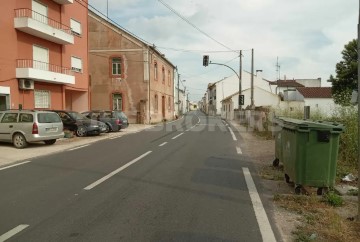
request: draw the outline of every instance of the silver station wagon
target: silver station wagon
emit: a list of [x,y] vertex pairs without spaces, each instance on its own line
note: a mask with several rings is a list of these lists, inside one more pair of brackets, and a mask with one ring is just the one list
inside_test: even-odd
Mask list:
[[34,142],[43,141],[45,144],[50,145],[54,144],[58,138],[64,138],[63,124],[60,118],[56,113],[47,111],[27,110],[7,110],[5,111],[0,111],[0,141],[13,143],[14,146],[19,149],[24,148],[28,145],[29,142]]

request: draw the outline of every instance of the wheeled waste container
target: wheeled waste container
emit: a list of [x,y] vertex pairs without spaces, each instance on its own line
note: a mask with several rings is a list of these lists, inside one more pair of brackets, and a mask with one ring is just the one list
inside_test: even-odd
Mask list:
[[327,191],[329,187],[333,187],[335,182],[337,160],[338,156],[339,136],[344,130],[343,125],[335,123],[325,122],[314,122],[306,120],[291,119],[282,117],[283,127],[281,131],[282,161],[284,165],[285,181],[289,182],[291,181],[295,183],[295,193],[300,194],[303,186],[318,187],[317,193],[320,195]]
[[282,138],[281,140],[282,135],[281,131],[283,126],[283,122],[281,118],[278,117],[274,119],[273,124],[272,130],[272,134],[275,140],[275,158],[273,161],[273,166],[278,167],[280,162],[283,162],[282,153]]

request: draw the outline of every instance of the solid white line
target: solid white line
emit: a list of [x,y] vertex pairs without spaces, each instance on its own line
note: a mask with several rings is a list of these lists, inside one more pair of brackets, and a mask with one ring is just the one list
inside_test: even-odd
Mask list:
[[234,141],[238,140],[237,139],[233,131],[230,127],[228,127]]
[[175,139],[184,134],[185,133],[180,133],[180,134],[172,138],[173,139]]
[[169,142],[165,142],[159,145],[161,147],[167,144]]
[[73,148],[69,149],[69,151],[71,151],[83,148],[89,146],[89,144],[87,144],[85,145],[80,146]]
[[242,154],[242,151],[240,147],[236,147],[237,152],[238,154]]
[[252,202],[255,213],[256,218],[259,226],[262,237],[262,241],[267,242],[276,242],[275,236],[272,229],[264,208],[261,201],[260,197],[258,193],[250,172],[248,168],[246,167],[242,167],[245,179],[249,192],[250,197]]
[[25,224],[21,224],[23,225],[18,225],[18,226],[12,229],[4,234],[0,236],[0,242],[3,242],[7,240],[16,234],[20,232],[29,226],[30,225]]
[[0,171],[3,170],[18,166],[28,163],[32,162],[30,161],[26,161],[12,165],[0,168]]
[[125,169],[143,158],[151,153],[153,151],[149,151],[134,159],[123,166],[117,169],[105,176],[91,184],[84,188],[84,190],[90,190],[108,179]]

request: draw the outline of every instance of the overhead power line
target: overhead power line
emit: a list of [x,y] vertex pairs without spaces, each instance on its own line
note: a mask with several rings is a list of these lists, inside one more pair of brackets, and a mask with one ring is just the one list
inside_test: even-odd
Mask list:
[[201,29],[191,22],[189,20],[179,13],[169,5],[162,0],[157,0],[161,3],[171,11],[187,23],[204,35],[222,46],[231,51],[237,52],[236,51],[228,47],[211,36],[205,32],[201,30]]

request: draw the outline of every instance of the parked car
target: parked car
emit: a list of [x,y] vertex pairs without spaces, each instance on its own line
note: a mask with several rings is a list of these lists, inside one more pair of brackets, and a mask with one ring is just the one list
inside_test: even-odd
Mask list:
[[128,119],[124,112],[116,110],[93,110],[81,113],[85,115],[89,118],[96,120],[101,121],[107,124],[109,130],[107,131],[118,131],[121,129],[127,128],[129,126]]
[[115,131],[120,131],[121,127],[121,123],[122,123],[120,118],[115,117],[111,111],[101,110],[90,110],[92,111],[83,112],[82,114],[91,119],[100,121],[106,124],[107,127],[106,132]]
[[64,129],[69,130],[75,132],[76,136],[81,137],[88,135],[100,135],[100,133],[102,133],[106,132],[106,125],[102,122],[90,119],[78,112],[74,111],[56,110],[52,110],[52,111],[57,113],[60,117],[63,123],[64,127]]
[[125,113],[121,111],[120,111],[115,110],[111,111],[113,116],[120,119],[121,124],[121,128],[123,129],[128,127],[129,125],[128,118]]
[[46,145],[51,145],[55,143],[57,139],[64,137],[63,124],[58,114],[51,112],[47,111],[27,110],[8,110],[4,111],[0,111],[0,141],[9,142],[13,143],[14,146],[19,149],[24,148],[31,142],[43,141]]

